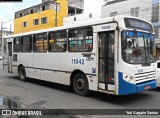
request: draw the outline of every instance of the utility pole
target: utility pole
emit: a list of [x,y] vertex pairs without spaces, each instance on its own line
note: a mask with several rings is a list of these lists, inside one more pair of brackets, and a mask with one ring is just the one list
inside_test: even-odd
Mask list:
[[56,11],[55,20],[55,27],[57,27],[57,19],[58,21],[57,17],[58,13],[57,7],[57,3],[55,2],[56,7]]
[[12,33],[11,29],[12,25],[10,23],[10,36]]
[[54,0],[54,2],[56,9],[55,7],[56,12],[55,17],[55,27],[57,27],[58,23],[58,11],[57,0]]
[[2,46],[3,34],[3,28],[4,30],[3,25],[4,22],[1,22],[1,34],[0,47],[0,52],[2,48]]

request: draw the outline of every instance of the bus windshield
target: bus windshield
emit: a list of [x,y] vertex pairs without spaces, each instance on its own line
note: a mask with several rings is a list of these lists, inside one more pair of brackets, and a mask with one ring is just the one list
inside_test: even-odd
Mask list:
[[153,34],[140,32],[134,31],[123,31],[122,34],[122,57],[125,62],[130,63],[136,64],[147,63],[154,63],[155,61],[155,36]]

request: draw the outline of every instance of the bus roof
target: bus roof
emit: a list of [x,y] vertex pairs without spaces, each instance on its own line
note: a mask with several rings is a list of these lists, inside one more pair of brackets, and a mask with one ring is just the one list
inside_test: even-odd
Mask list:
[[71,24],[63,26],[51,28],[38,30],[29,32],[22,33],[13,35],[11,35],[4,38],[8,39],[6,38],[11,38],[23,36],[30,35],[38,33],[42,33],[46,32],[55,31],[69,29],[78,27],[89,26],[94,25],[101,24],[109,22],[115,22],[119,20],[120,19],[124,19],[125,17],[128,18],[134,18],[139,19],[145,21],[145,20],[135,17],[128,16],[118,15],[118,16],[103,18],[98,19],[94,19],[87,21],[83,22],[85,21],[74,23],[76,24]]

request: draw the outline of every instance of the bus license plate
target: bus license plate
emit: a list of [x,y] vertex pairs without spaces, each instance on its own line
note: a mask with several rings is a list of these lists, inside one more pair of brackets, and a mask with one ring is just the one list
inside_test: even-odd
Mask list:
[[145,85],[145,90],[146,90],[150,89],[150,85],[146,86]]

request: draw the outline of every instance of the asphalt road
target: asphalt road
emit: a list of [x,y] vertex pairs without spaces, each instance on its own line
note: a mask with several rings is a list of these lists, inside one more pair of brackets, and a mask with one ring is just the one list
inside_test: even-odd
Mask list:
[[[160,89],[153,90],[149,91],[147,91],[133,95],[125,96],[117,96],[109,95],[101,93],[94,92],[88,97],[82,97],[74,93],[73,89],[70,87],[56,84],[37,80],[31,79],[30,78],[27,82],[23,82],[18,79],[18,76],[10,74],[7,73],[2,70],[2,61],[0,61],[0,96],[5,96],[14,100],[19,108],[30,109],[160,109]],[[89,117],[112,118],[121,118],[119,117],[125,118],[129,116],[114,116],[113,115],[109,116],[101,115],[103,116],[93,116],[87,115],[85,116],[75,116],[78,117],[84,117],[91,118]],[[160,116],[137,116],[140,117],[149,117],[147,118],[153,117],[157,118]],[[128,117],[133,118],[136,116],[130,116]],[[72,116],[67,116],[70,117]]]

